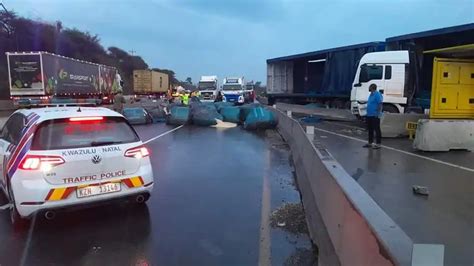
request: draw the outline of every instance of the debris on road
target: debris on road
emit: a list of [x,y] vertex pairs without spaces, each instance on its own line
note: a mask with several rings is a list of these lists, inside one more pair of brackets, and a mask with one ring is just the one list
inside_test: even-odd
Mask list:
[[272,112],[262,107],[256,107],[251,110],[251,111],[246,117],[243,125],[244,129],[250,130],[275,128],[277,124],[277,122],[276,118]]
[[413,189],[413,193],[418,195],[427,196],[429,195],[429,191],[427,187],[416,185],[415,185],[411,188]]
[[176,106],[172,106],[170,109],[170,114],[167,118],[167,119],[166,123],[172,125],[182,125],[187,123],[189,119],[190,115],[190,111],[189,107]]
[[[286,203],[272,213],[270,218],[270,222],[272,227],[278,227],[293,234],[308,234],[308,229],[307,225],[304,211],[303,207],[301,203]],[[282,227],[281,224],[285,224]]]
[[321,117],[316,116],[312,115],[308,116],[307,116],[300,118],[300,121],[304,123],[310,124],[319,123],[323,121]]
[[220,128],[225,128],[223,129],[229,128],[233,128],[237,127],[237,124],[235,123],[227,122],[217,119],[216,120],[216,124],[211,126],[211,127]]
[[284,222],[278,222],[277,225],[278,227],[282,227],[286,226],[286,223]]
[[313,249],[301,248],[297,248],[295,252],[291,254],[291,256],[287,258],[285,262],[284,263],[285,266],[310,266],[317,265],[317,253],[313,247]]

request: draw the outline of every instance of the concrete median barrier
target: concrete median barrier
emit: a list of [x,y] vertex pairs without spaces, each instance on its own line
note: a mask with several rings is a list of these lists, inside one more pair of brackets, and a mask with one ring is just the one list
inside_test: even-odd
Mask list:
[[279,130],[290,146],[297,175],[297,181],[305,209],[311,237],[319,249],[319,265],[411,265],[413,242],[405,233],[342,167],[320,143],[313,141],[313,135],[307,134],[299,123],[279,110],[273,109],[279,120]]
[[403,137],[408,136],[408,132],[406,128],[406,122],[418,122],[419,119],[427,119],[429,115],[412,113],[408,114],[388,113],[384,113],[381,120],[381,129],[383,137],[393,138],[398,137]]

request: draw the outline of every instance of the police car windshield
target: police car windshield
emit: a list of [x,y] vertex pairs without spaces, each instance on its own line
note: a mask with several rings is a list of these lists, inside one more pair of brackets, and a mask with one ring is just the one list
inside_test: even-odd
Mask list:
[[35,134],[31,150],[43,150],[66,149],[78,148],[96,146],[111,145],[115,144],[136,142],[140,140],[134,131],[123,118],[115,117],[117,118],[109,118],[99,121],[82,121],[72,122],[67,119],[60,119],[43,122],[37,130]]

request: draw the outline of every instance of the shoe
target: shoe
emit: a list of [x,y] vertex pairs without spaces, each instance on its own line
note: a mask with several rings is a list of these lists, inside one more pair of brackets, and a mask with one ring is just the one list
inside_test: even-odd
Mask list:
[[374,144],[372,147],[372,149],[380,149],[381,147],[381,145],[379,144]]
[[364,145],[363,148],[372,148],[373,146],[373,144],[372,143],[368,143]]

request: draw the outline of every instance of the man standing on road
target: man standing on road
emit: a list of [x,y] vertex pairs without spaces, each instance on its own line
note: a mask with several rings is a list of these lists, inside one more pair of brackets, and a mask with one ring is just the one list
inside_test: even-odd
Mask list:
[[123,110],[123,106],[125,102],[125,99],[122,93],[122,91],[119,91],[115,94],[114,98],[114,102],[113,109],[117,112],[122,114]]
[[[367,107],[367,113],[366,117],[368,130],[368,143],[362,147],[368,148],[380,149],[381,140],[380,117],[382,113],[382,109],[383,97],[381,93],[377,91],[377,87],[375,84],[371,84],[369,87],[370,94],[368,98]],[[375,144],[373,144],[374,138],[374,131],[375,133]]]

